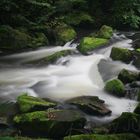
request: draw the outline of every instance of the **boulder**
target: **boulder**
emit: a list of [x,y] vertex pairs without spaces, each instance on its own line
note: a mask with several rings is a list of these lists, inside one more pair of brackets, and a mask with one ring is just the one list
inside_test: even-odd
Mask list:
[[65,24],[61,24],[59,25],[55,28],[56,36],[56,45],[63,45],[68,42],[71,41],[76,38],[77,33],[76,32],[73,28]]
[[48,101],[46,100],[41,99],[41,98],[29,96],[26,94],[22,94],[24,95],[20,95],[17,99],[17,103],[19,110],[21,113],[30,112],[34,111],[45,110],[49,108],[55,107],[57,104],[49,100]]
[[130,50],[123,48],[121,48],[113,47],[111,53],[110,57],[114,60],[123,61],[121,62],[127,63],[127,64],[131,62],[133,57],[132,52]]
[[110,39],[111,38],[113,34],[113,30],[112,27],[105,25],[103,25],[100,29],[95,35],[95,37],[99,38]]
[[122,97],[126,96],[125,95],[125,88],[123,83],[118,79],[112,79],[114,80],[110,80],[106,82],[105,89],[107,92],[115,96]]
[[140,76],[139,78],[140,73],[138,72],[131,71],[126,69],[125,69],[121,70],[121,71],[118,76],[118,80],[119,78],[124,84],[133,82],[139,80],[140,80]]
[[71,50],[61,50],[63,51],[59,51],[51,55],[41,58],[42,59],[33,60],[26,62],[25,63],[25,64],[30,65],[36,66],[34,65],[38,66],[42,66],[55,63],[57,60],[68,55],[74,54],[73,53],[73,51]]
[[21,132],[21,134],[28,136],[45,137],[54,138],[58,138],[63,137],[70,134],[79,134],[78,131],[79,130],[83,129],[84,126],[86,121],[82,114],[77,111],[71,110],[48,110],[46,111],[38,111],[30,113],[27,113],[15,116],[14,118],[14,122],[16,126]]
[[135,109],[134,112],[135,113],[140,115],[140,102]]
[[79,109],[88,114],[91,115],[103,116],[111,114],[111,112],[106,106],[104,103],[104,101],[100,99],[96,96],[80,96],[82,97],[77,97],[66,101],[66,103],[74,105],[78,107]]
[[139,69],[140,69],[140,52],[138,51],[134,51],[133,53],[134,57],[133,61],[133,65]]
[[80,42],[80,43],[77,47],[78,50],[83,54],[88,54],[88,52],[93,51],[93,50],[102,46],[104,46],[109,43],[108,39],[99,38],[91,37],[84,37]]
[[73,136],[69,136],[64,138],[64,140],[139,140],[139,136],[138,138],[136,135],[129,133],[126,134],[117,134],[103,135],[88,134],[86,134]]
[[132,45],[134,46],[131,46],[135,49],[139,49],[140,47],[140,38],[136,40],[135,40]]
[[11,52],[24,49],[31,48],[36,48],[42,46],[49,44],[48,43],[47,36],[46,38],[45,34],[41,33],[34,33],[34,35],[29,35],[31,34],[26,31],[28,30],[20,29],[15,29],[9,26],[3,26],[5,25],[1,26],[0,27],[0,42],[1,46],[0,50],[5,51],[11,51]]
[[110,133],[133,133],[140,136],[140,115],[138,114],[128,112],[124,112],[120,117],[116,119],[110,124],[109,129]]

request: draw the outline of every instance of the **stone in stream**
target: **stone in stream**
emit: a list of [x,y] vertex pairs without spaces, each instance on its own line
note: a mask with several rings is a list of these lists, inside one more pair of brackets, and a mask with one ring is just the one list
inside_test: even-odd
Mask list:
[[132,83],[132,82],[140,80],[140,73],[135,71],[131,71],[126,69],[125,69],[121,70],[121,71],[118,76],[118,80],[119,78],[124,84],[128,83]]
[[95,37],[99,38],[110,39],[113,35],[113,28],[109,26],[105,25],[103,25],[100,29],[95,35]]
[[78,50],[83,54],[87,54],[92,51],[102,46],[104,46],[108,44],[109,42],[109,40],[107,39],[102,38],[88,37],[84,37],[80,42],[80,43],[77,47]]
[[134,59],[132,64],[139,69],[140,69],[140,51],[133,51],[133,53]]
[[111,51],[110,57],[114,60],[117,61],[115,60],[120,61],[121,61],[128,64],[129,63],[132,61],[133,56],[131,51],[127,49],[123,48],[113,47]]
[[71,110],[57,110],[53,109],[55,110],[40,111],[36,111],[31,113],[27,113],[15,116],[14,119],[15,126],[21,131],[21,134],[28,136],[46,137],[55,138],[60,138],[70,134],[79,134],[79,130],[83,129],[86,121],[82,114],[77,111]]
[[20,95],[17,99],[17,104],[20,112],[22,113],[36,111],[45,110],[49,108],[50,108],[54,107],[58,104],[54,102],[49,100],[45,100],[37,97],[28,96],[27,94],[22,94],[24,95]]
[[136,40],[135,40],[132,45],[133,48],[135,49],[139,49],[140,47],[140,38]]
[[104,101],[100,99],[96,96],[80,96],[82,97],[77,97],[66,101],[66,103],[71,104],[76,106],[81,110],[86,113],[90,115],[101,116],[103,116],[111,114],[111,112],[106,106],[104,103]]
[[74,54],[73,53],[73,51],[71,50],[64,50],[57,52],[53,54],[40,59],[29,61],[24,64],[32,65],[35,66],[33,65],[41,66],[50,64],[54,63],[59,59],[68,55]]
[[104,89],[109,93],[115,96],[122,97],[126,96],[125,95],[125,87],[123,83],[118,79],[115,79],[107,81]]
[[139,136],[140,136],[140,115],[135,113],[125,112],[124,111],[120,117],[116,119],[112,122],[111,123],[108,128],[109,128],[110,133],[133,133]]
[[85,134],[73,136],[69,136],[64,138],[64,140],[140,140],[139,137],[136,136],[136,135],[129,133],[124,134],[126,133],[122,134],[109,134],[111,135],[107,134],[106,135],[92,134]]

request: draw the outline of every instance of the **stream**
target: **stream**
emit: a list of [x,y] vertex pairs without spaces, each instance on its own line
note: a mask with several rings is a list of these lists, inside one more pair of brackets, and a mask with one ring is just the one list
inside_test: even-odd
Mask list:
[[105,100],[107,107],[112,111],[112,115],[102,118],[93,118],[99,120],[100,119],[103,121],[109,121],[113,119],[118,117],[122,112],[132,112],[137,104],[136,100],[132,100],[125,98],[118,98],[108,94],[104,91],[105,81],[116,77],[120,71],[124,68],[137,71],[137,69],[133,65],[129,64],[128,65],[118,61],[112,61],[110,57],[111,48],[115,46],[116,47],[125,47],[131,49],[132,40],[128,39],[123,35],[114,34],[111,45],[107,46],[107,47],[96,50],[93,54],[86,56],[81,55],[77,52],[76,54],[69,56],[64,57],[59,59],[55,64],[51,64],[47,66],[41,67],[28,67],[24,65],[24,63],[33,60],[45,57],[54,53],[58,51],[70,49],[75,50],[77,45],[76,43],[71,44],[69,41],[64,47],[59,46],[53,47],[43,47],[38,50],[5,56],[0,58],[0,98],[1,104],[11,102],[15,102],[17,96],[24,93],[28,93],[30,95],[38,97],[49,98],[57,101],[62,102],[73,97],[88,95],[93,96],[97,96],[101,99]]

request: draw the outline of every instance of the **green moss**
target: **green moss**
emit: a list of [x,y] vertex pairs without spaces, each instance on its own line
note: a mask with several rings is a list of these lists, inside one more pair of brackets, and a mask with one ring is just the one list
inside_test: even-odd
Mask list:
[[107,41],[109,40],[100,38],[88,37],[84,37],[80,42],[79,46],[77,48],[81,53],[85,54],[89,52],[90,51],[92,51],[97,48],[105,45],[109,42]]
[[135,51],[140,52],[140,48]]
[[124,69],[119,73],[118,78],[119,79],[124,83],[127,84],[125,83],[130,83],[134,81],[137,81],[139,77],[139,73],[138,72],[134,72],[129,70]]
[[123,83],[118,79],[115,79],[107,81],[105,86],[105,90],[111,94],[115,95],[116,96],[121,97],[125,96],[125,88]]
[[56,39],[58,44],[61,45],[62,45],[68,42],[69,41],[70,41],[76,38],[76,34],[77,35],[74,29],[71,27],[64,24],[65,25],[61,25],[57,26],[55,30],[56,30]]
[[130,50],[123,48],[117,48],[116,47],[112,48],[112,49],[110,57],[114,60],[116,60],[121,61],[126,63],[130,63],[130,62],[132,59],[132,54]]
[[133,140],[131,139],[139,140],[139,138],[133,134],[119,134],[105,135],[97,135],[91,134],[93,135],[80,135],[65,137],[64,140]]
[[56,106],[56,103],[54,103],[50,101],[46,101],[40,98],[29,96],[25,94],[20,96],[17,98],[17,103],[19,107],[20,112],[24,113],[25,112],[29,112],[35,110],[44,110],[48,108]]
[[112,27],[104,25],[103,25],[99,31],[97,32],[95,36],[98,38],[102,38],[109,39],[111,38],[113,34],[113,30]]
[[111,133],[134,133],[138,135],[140,135],[140,124],[139,126],[140,122],[140,115],[133,113],[128,112],[124,112],[120,117],[116,119],[110,124],[109,129]]
[[17,140],[15,138],[11,137],[0,137],[0,140]]
[[54,63],[59,59],[62,57],[72,54],[72,51],[70,50],[64,50],[60,51],[46,57],[40,59],[27,62],[25,63],[28,64],[40,65],[40,66]]

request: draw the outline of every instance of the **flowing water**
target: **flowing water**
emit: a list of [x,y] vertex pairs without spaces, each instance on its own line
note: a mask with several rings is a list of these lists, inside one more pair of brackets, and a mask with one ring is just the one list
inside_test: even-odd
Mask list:
[[[103,90],[106,80],[114,78],[117,76],[121,69],[125,68],[137,71],[137,69],[133,66],[131,64],[127,65],[121,62],[117,61],[112,61],[109,57],[111,50],[112,46],[119,47],[125,47],[131,49],[132,40],[127,39],[124,35],[115,35],[112,39],[113,44],[107,47],[97,50],[91,55],[85,56],[78,54],[64,57],[58,60],[56,64],[52,64],[47,66],[36,68],[38,67],[28,67],[22,64],[28,61],[38,59],[43,57],[54,53],[61,50],[65,50],[69,49],[76,50],[77,44],[68,43],[63,47],[60,46],[47,48],[43,48],[39,50],[21,53],[8,56],[0,57],[0,98],[1,102],[8,102],[15,101],[16,97],[21,94],[26,92],[33,96],[45,97],[50,98],[54,100],[62,102],[67,99],[74,97],[86,95],[97,96],[105,101],[106,105],[112,110],[112,116],[106,117],[101,120],[111,120],[119,116],[122,112],[129,111],[133,111],[137,103],[136,101],[124,98],[119,98],[109,95]],[[96,118],[97,120],[100,118]]]

